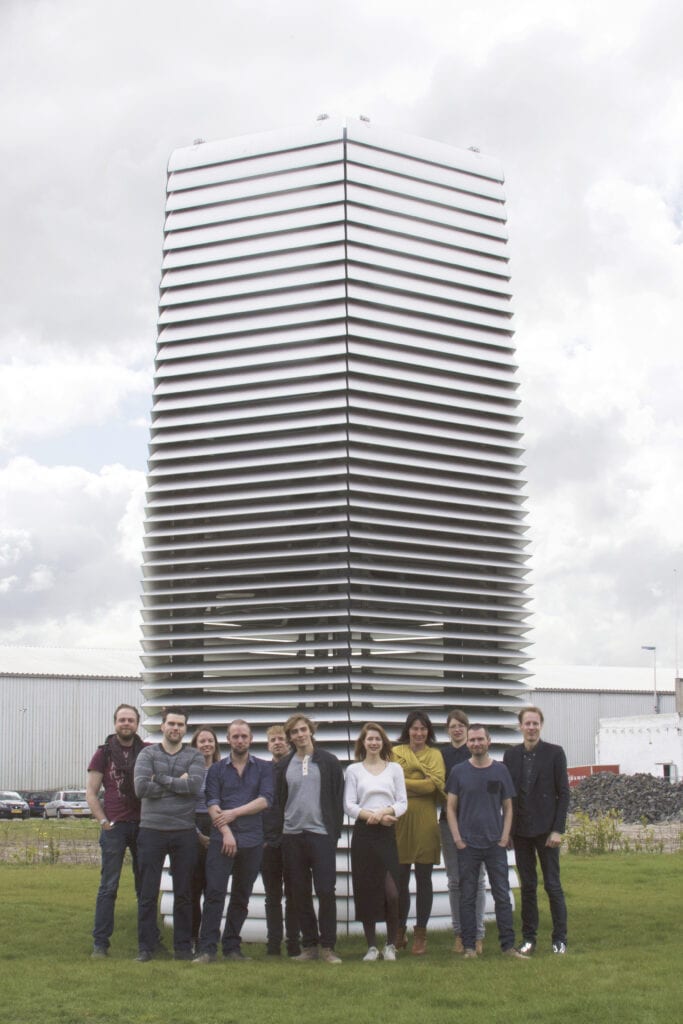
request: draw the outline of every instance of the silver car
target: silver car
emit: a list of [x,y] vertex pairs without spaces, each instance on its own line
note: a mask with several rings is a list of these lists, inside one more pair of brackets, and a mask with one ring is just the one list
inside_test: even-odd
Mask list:
[[91,817],[92,813],[86,801],[86,792],[82,790],[65,790],[56,792],[52,799],[45,804],[43,815],[45,819],[53,817],[57,818],[70,817]]

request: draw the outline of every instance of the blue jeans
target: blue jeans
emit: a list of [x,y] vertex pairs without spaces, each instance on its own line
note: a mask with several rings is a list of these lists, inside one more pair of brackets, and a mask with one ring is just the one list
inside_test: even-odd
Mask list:
[[93,934],[94,945],[108,950],[114,927],[114,912],[120,878],[126,850],[130,849],[136,894],[139,895],[139,874],[137,856],[137,844],[139,821],[122,821],[116,823],[109,829],[101,829],[99,840],[101,852],[101,869],[100,884],[97,896]]
[[[294,913],[300,924],[302,935],[302,947],[307,948],[320,944],[325,948],[334,949],[337,929],[336,896],[336,841],[325,835],[305,831],[298,834],[283,834],[282,846],[285,877],[292,899]],[[317,920],[313,904],[311,882],[318,899],[318,916]]]
[[482,864],[485,865],[495,906],[495,913],[501,950],[505,951],[514,946],[515,940],[508,874],[507,850],[495,844],[485,848],[466,847],[458,852],[460,870],[462,938],[465,949],[474,949],[476,937],[476,899],[478,883]]
[[164,860],[168,854],[173,882],[173,943],[175,953],[191,953],[192,911],[192,899],[191,886],[198,845],[195,829],[165,831],[141,827],[138,836],[138,855],[140,875],[140,891],[138,903],[138,941],[140,951],[154,952],[158,942],[157,915],[157,905]]
[[567,915],[565,899],[560,880],[560,852],[559,847],[552,848],[545,845],[549,832],[535,837],[514,836],[514,844],[516,863],[520,877],[522,933],[525,940],[536,942],[539,920],[537,897],[537,882],[536,859],[537,855],[541,868],[545,889],[548,896],[552,921],[552,942],[567,942]]
[[249,901],[261,864],[262,846],[238,847],[234,858],[221,853],[221,840],[212,839],[206,857],[206,890],[199,939],[199,952],[215,955],[219,939],[222,915],[229,881],[232,875],[231,890],[222,942],[224,956],[241,949],[241,930],[247,916]]
[[[461,935],[462,931],[460,915],[460,901],[461,897],[460,876],[458,853],[447,820],[443,818],[440,822],[440,829],[443,859],[448,879],[448,889],[453,931],[455,936]],[[484,921],[486,898],[486,891],[484,870],[482,865],[479,878],[476,901],[476,940],[483,940],[485,936],[485,926]]]

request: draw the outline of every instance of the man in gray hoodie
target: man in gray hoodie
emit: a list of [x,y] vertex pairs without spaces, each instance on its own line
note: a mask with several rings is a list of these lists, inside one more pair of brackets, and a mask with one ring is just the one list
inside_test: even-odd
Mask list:
[[140,889],[138,903],[138,961],[147,962],[153,958],[158,939],[156,920],[158,898],[164,860],[169,855],[174,895],[173,921],[174,927],[174,959],[191,960],[192,915],[191,884],[197,849],[195,822],[195,804],[204,779],[204,758],[198,750],[182,743],[187,727],[187,713],[183,708],[169,707],[162,711],[162,742],[144,747],[136,759],[134,781],[136,794],[141,800],[141,814],[138,838],[138,856],[140,876]]

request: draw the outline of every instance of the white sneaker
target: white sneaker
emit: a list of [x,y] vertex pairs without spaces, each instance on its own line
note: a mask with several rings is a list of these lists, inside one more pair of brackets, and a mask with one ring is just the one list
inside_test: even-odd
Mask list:
[[387,944],[384,949],[382,954],[384,961],[396,961],[396,951],[395,946],[391,944]]
[[376,946],[371,946],[363,958],[363,962],[373,962],[379,960],[379,952]]

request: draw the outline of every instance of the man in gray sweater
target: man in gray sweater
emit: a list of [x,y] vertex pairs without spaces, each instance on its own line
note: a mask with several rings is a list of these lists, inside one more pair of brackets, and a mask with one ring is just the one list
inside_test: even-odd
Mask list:
[[183,708],[169,707],[162,711],[162,742],[147,746],[139,753],[135,766],[134,783],[137,796],[141,799],[141,815],[138,839],[138,856],[140,875],[140,889],[138,903],[138,962],[147,962],[153,958],[158,939],[156,920],[158,898],[164,860],[169,855],[174,895],[173,923],[174,927],[174,959],[192,960],[191,938],[192,934],[191,883],[197,852],[197,842],[195,826],[195,807],[204,777],[204,757],[195,747],[184,746],[182,741],[187,729],[187,713]]

